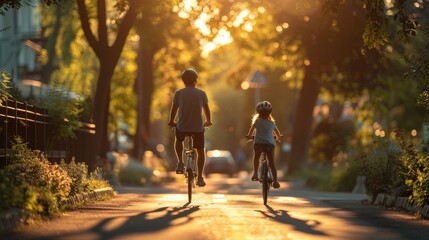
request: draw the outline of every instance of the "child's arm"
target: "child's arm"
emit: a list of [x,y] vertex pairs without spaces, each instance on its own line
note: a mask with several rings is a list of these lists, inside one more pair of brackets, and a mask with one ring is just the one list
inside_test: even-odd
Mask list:
[[276,127],[273,132],[274,132],[274,134],[277,140],[280,140],[283,135],[281,134],[277,127]]
[[253,136],[255,129],[256,128],[252,125],[248,132],[249,133],[245,136],[249,139],[251,139]]

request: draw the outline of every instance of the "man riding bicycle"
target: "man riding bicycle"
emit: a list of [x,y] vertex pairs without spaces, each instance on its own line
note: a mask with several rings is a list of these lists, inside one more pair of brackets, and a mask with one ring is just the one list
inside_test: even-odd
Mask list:
[[[202,176],[205,160],[205,151],[204,147],[205,143],[204,132],[204,127],[212,125],[210,110],[206,93],[202,90],[195,87],[197,82],[198,74],[194,69],[189,68],[182,72],[181,77],[186,87],[178,90],[174,93],[170,115],[169,125],[176,127],[176,131],[175,150],[178,161],[176,171],[177,174],[181,174],[184,172],[183,151],[183,142],[187,133],[192,133],[192,137],[195,149],[197,150],[197,162],[198,172],[197,185],[201,187],[206,185]],[[205,122],[203,119],[203,111],[205,116]],[[177,113],[177,123],[175,121]]]

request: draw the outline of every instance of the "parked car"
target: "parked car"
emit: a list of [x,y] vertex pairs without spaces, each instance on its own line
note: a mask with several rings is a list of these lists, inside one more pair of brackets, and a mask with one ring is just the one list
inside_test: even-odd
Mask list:
[[222,150],[208,150],[206,156],[206,164],[204,170],[206,177],[211,174],[214,173],[228,174],[231,178],[236,172],[236,163],[230,151]]

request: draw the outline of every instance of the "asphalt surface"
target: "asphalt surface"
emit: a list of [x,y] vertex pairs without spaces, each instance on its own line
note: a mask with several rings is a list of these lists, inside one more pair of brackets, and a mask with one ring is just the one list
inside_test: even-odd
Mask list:
[[192,203],[187,203],[186,185],[183,179],[169,184],[142,188],[134,187],[116,187],[117,194],[112,200],[90,204],[78,210],[68,212],[57,218],[47,221],[38,221],[7,236],[6,239],[80,239],[172,239],[176,240],[185,239],[332,239],[429,239],[429,221],[419,219],[412,215],[404,212],[372,206],[367,203],[367,196],[363,194],[318,192],[305,189],[296,183],[281,182],[282,188],[270,191],[268,205],[262,205],[261,188],[259,183],[251,182],[248,174],[242,174],[233,179],[222,175],[214,175],[206,180],[207,186],[203,188],[195,188]]

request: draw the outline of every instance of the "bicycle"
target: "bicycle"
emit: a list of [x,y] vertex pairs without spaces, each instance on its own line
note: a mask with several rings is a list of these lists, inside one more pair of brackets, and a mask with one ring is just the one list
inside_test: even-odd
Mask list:
[[[189,204],[192,200],[192,189],[195,188],[195,183],[197,174],[196,173],[197,164],[196,163],[196,151],[193,145],[192,133],[185,133],[184,148],[182,153],[184,158],[184,169],[183,173],[185,177],[187,185],[188,198],[188,202]],[[173,125],[172,130],[172,131],[176,131],[175,125],[174,127]]]
[[[261,155],[259,159],[258,173],[258,177],[259,181],[262,185],[262,191],[263,201],[264,205],[267,205],[268,194],[270,189],[274,181],[272,171],[269,165],[268,155],[267,157],[268,152],[272,150],[272,146],[268,144],[262,144],[261,147]],[[247,141],[249,142],[253,141],[254,136],[252,138]],[[278,142],[280,141],[276,139],[277,143]]]
[[267,155],[270,150],[270,146],[265,146],[265,145],[261,147],[261,152],[262,150],[261,156],[259,160],[260,161],[258,171],[258,175],[259,181],[262,185],[263,202],[265,206],[267,203],[268,193],[273,182],[273,177],[271,169],[269,166],[268,158]]
[[187,183],[188,197],[189,204],[192,200],[192,189],[195,188],[196,172],[196,156],[195,149],[193,146],[192,134],[186,132],[185,137],[185,144],[184,151],[185,159],[184,163],[185,165],[184,170],[185,168],[184,175]]

